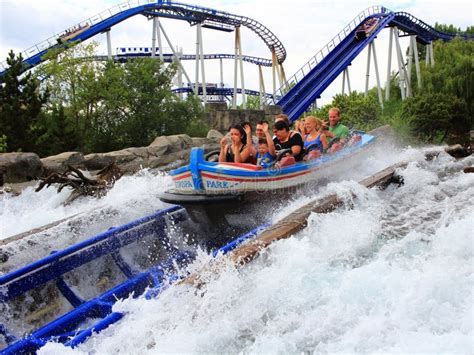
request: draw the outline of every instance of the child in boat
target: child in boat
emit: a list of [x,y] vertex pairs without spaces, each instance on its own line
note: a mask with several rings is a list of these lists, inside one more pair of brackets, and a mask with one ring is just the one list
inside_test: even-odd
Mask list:
[[258,145],[257,156],[257,165],[263,168],[267,168],[271,166],[274,162],[276,158],[276,153],[274,143],[269,131],[268,123],[263,121],[262,125],[263,132],[266,138],[259,138]]

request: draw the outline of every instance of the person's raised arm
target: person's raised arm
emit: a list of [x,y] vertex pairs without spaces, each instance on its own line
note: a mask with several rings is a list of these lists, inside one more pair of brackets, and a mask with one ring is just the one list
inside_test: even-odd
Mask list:
[[226,153],[228,148],[227,143],[227,137],[225,136],[221,139],[220,144],[221,146],[219,156],[219,162],[226,162]]
[[246,133],[246,147],[250,149],[249,150],[251,156],[256,156],[257,153],[255,148],[253,145],[252,137],[251,126],[247,124],[245,124],[244,127],[243,127]]
[[274,157],[276,156],[276,152],[274,143],[272,137],[269,132],[269,130],[268,123],[264,122],[263,125],[263,130],[265,134],[267,143],[269,150],[270,155],[274,156]]

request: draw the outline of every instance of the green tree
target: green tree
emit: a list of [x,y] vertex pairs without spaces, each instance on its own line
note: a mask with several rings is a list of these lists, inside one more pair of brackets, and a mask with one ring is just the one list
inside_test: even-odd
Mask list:
[[4,134],[0,136],[0,153],[3,153],[7,152],[7,138]]
[[331,107],[338,107],[341,111],[341,122],[351,128],[366,130],[369,130],[375,128],[381,124],[380,118],[381,110],[375,91],[366,96],[364,94],[353,91],[348,95],[339,94],[334,97],[332,103],[321,108],[310,113],[327,121],[328,112]]
[[54,107],[63,107],[65,119],[71,122],[79,144],[78,148],[83,151],[85,150],[86,138],[89,137],[96,119],[95,115],[100,102],[102,91],[99,82],[104,64],[95,61],[94,56],[97,43],[92,42],[88,44],[73,44],[67,50],[61,49],[54,51],[50,51],[47,55],[47,61],[38,68],[38,72],[45,78],[44,83],[51,95],[47,111],[52,112]]
[[456,138],[464,134],[469,127],[470,122],[467,113],[467,106],[465,101],[453,95],[438,93],[426,93],[410,98],[405,101],[402,114],[403,118],[408,121],[414,135],[423,141],[431,143],[441,143],[449,136]]
[[30,151],[34,150],[35,138],[31,133],[31,128],[36,122],[41,112],[42,106],[46,103],[48,96],[48,91],[41,93],[39,89],[39,81],[29,72],[23,75],[24,69],[23,59],[21,55],[15,56],[14,52],[10,51],[7,60],[8,67],[2,77],[3,82],[0,86],[0,136],[6,135],[6,145],[10,151]]
[[44,112],[40,117],[37,123],[33,128],[37,137],[36,142],[36,148],[35,152],[41,156],[45,156],[57,154],[60,152],[78,150],[78,138],[74,130],[74,124],[70,118],[65,115],[65,111],[63,106],[53,106],[48,112]]

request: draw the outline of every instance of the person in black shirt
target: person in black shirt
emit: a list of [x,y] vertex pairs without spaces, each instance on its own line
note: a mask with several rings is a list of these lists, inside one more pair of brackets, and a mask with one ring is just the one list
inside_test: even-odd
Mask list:
[[221,147],[219,157],[219,162],[251,163],[251,156],[249,148],[246,143],[247,139],[247,135],[243,127],[237,124],[231,127],[229,131],[230,135],[230,144],[227,144],[227,136],[224,136],[221,141]]
[[291,153],[296,161],[301,161],[304,153],[303,149],[304,143],[302,139],[301,135],[295,132],[290,132],[288,123],[284,121],[277,121],[274,126],[274,130],[275,136],[273,140],[276,150],[291,149]]

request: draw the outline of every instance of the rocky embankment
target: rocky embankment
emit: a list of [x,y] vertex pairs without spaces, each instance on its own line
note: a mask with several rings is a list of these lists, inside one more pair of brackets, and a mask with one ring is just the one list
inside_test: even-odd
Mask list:
[[216,150],[220,147],[219,143],[223,135],[215,130],[210,130],[206,138],[192,138],[184,134],[158,137],[148,146],[127,148],[122,150],[104,153],[94,153],[86,155],[80,152],[66,152],[41,159],[36,153],[0,153],[0,186],[9,183],[22,183],[46,176],[52,173],[62,173],[67,170],[68,166],[88,171],[94,171],[102,169],[114,162],[123,173],[132,173],[144,168],[153,168],[164,169],[178,166],[187,162],[192,147],[202,147],[207,151]]

